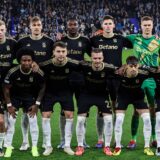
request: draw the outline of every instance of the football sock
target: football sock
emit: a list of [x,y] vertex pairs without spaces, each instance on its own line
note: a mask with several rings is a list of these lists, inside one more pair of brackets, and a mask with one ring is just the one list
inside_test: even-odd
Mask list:
[[111,141],[112,137],[113,124],[112,120],[113,122],[112,118],[112,115],[107,115],[103,117],[104,121],[104,132],[105,142],[105,146],[110,146]]
[[78,116],[77,118],[76,133],[77,138],[78,146],[83,146],[83,143],[85,135],[85,125],[86,117],[84,116]]
[[156,132],[157,146],[157,148],[160,147],[160,112],[157,112],[156,115],[156,127],[155,125]]
[[60,133],[61,137],[61,142],[64,141],[65,141],[65,128],[66,120],[65,116],[60,115],[60,123],[59,121],[60,125],[59,123],[60,127],[60,132],[61,134]]
[[35,115],[34,117],[30,117],[28,114],[30,128],[30,132],[32,141],[32,146],[37,146],[39,134],[39,131],[37,121],[37,116]]
[[5,133],[0,133],[0,148],[2,149],[3,140],[4,140]]
[[28,118],[27,113],[23,113],[21,119],[21,127],[23,139],[23,143],[28,143],[29,142],[28,139],[29,123],[29,122]]
[[8,126],[8,127],[6,135],[6,140],[7,146],[10,146],[8,147],[12,146],[13,135],[14,135],[15,130],[15,126],[16,118],[14,118],[10,115],[8,118],[8,123],[9,121]]
[[73,118],[71,119],[66,119],[65,130],[65,147],[70,147],[70,146],[72,135],[73,122]]
[[100,116],[98,113],[97,116],[97,122],[96,120],[97,124],[97,131],[98,137],[98,141],[103,141],[103,137],[104,123],[103,116]]
[[122,131],[122,127],[124,119],[125,114],[123,113],[116,113],[116,118],[115,127],[114,132],[115,130],[115,135],[116,147],[120,147],[121,149],[121,143]]
[[51,129],[50,122],[50,118],[42,118],[42,128],[44,141],[46,146],[49,147],[51,146]]
[[144,136],[145,146],[144,145],[145,148],[150,146],[149,145],[149,144],[151,136],[151,127],[150,114],[148,113],[142,113],[141,117],[142,117],[144,125],[143,128],[143,132]]

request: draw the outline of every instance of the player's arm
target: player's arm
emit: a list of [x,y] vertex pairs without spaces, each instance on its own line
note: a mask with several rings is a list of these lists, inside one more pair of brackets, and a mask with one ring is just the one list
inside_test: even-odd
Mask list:
[[10,96],[10,88],[13,86],[10,84],[6,84],[9,82],[5,80],[5,84],[3,86],[3,92],[6,104],[7,104],[7,109],[10,115],[14,118],[16,118],[16,109],[12,104]]

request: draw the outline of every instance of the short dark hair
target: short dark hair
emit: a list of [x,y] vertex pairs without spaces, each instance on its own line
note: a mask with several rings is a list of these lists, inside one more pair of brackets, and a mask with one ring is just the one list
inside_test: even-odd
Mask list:
[[20,61],[22,57],[22,56],[27,55],[32,57],[32,61],[33,60],[35,59],[34,55],[34,51],[30,48],[26,47],[22,47],[24,48],[20,48],[16,53],[16,55],[18,63],[20,63]]
[[109,19],[113,21],[114,23],[114,18],[110,15],[105,15],[102,20],[102,22],[106,20],[110,20]]
[[70,21],[77,21],[78,22],[77,18],[73,16],[74,17],[69,17],[67,21],[67,22]]
[[153,21],[153,18],[150,16],[144,16],[141,18],[141,22],[150,20]]
[[59,41],[55,43],[54,42],[53,49],[54,51],[56,47],[67,48],[67,46],[64,42],[60,41]]
[[102,49],[96,48],[92,48],[91,54],[94,53],[102,53],[103,56],[103,52]]
[[133,56],[129,56],[128,58],[127,56],[126,63],[129,64],[137,64],[139,61],[137,57]]

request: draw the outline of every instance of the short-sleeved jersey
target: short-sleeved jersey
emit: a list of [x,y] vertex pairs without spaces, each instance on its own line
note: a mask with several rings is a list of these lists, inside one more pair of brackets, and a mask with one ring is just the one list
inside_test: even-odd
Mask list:
[[4,43],[0,44],[0,72],[1,78],[0,76],[0,81],[3,82],[6,75],[8,71],[12,66],[13,65],[13,61],[16,57],[17,43],[14,39],[6,38],[6,41]]
[[124,47],[128,48],[132,48],[133,47],[131,42],[126,38],[120,35],[115,35],[111,38],[106,38],[102,35],[97,35],[99,36],[95,36],[91,38],[91,43],[92,47],[98,48],[102,49],[104,57],[104,62],[115,65],[116,66],[120,67],[122,64],[122,51]]
[[38,72],[32,72],[32,71],[28,74],[26,74],[22,73],[20,69],[20,65],[17,66],[12,68],[11,68],[5,78],[4,83],[7,84],[11,85],[11,88],[10,93],[11,97],[21,97],[25,98],[30,97],[34,97],[35,93],[35,88],[42,86],[43,83],[44,85],[45,78],[44,80],[44,75],[43,71],[39,70]]
[[[149,73],[147,71],[143,71],[143,73],[139,73],[136,77],[132,78],[125,77],[121,77],[121,83],[119,89],[119,94],[128,94],[126,93],[133,95],[133,96],[144,95],[144,92],[142,88],[141,87],[142,84],[144,80],[150,77],[151,77]],[[141,98],[140,96],[139,98]]]
[[84,59],[84,55],[86,52],[89,56],[90,55],[91,49],[90,41],[87,37],[81,36],[80,35],[76,38],[72,38],[68,36],[62,37],[61,41],[63,41],[67,46],[68,53],[68,57],[74,59],[78,60],[82,60]]
[[58,91],[68,90],[69,88],[69,76],[72,72],[72,71],[77,69],[79,65],[75,63],[75,62],[68,58],[66,64],[61,66],[62,65],[58,65],[54,64],[53,60],[51,59],[47,61],[40,63],[40,66],[43,71],[44,71],[46,78],[46,92],[52,93],[56,93]]
[[106,78],[116,70],[112,68],[108,68],[104,67],[101,71],[97,71],[93,70],[92,65],[92,63],[88,63],[90,64],[84,65],[81,66],[83,74],[84,74],[85,84],[84,91],[86,91],[93,94],[106,94],[108,93],[107,90]]
[[18,41],[18,49],[24,47],[29,47],[34,50],[35,56],[35,61],[38,63],[42,62],[46,60],[49,60],[51,58],[53,49],[53,42],[54,44],[53,40],[45,35],[43,35],[41,39],[37,40],[32,39],[32,37],[31,36],[27,36],[23,38]]
[[149,66],[158,66],[158,59],[160,51],[160,40],[156,39],[155,36],[153,36],[147,39],[142,36],[142,34],[137,34],[133,35],[130,35],[126,37],[133,43],[134,51],[135,56],[139,59],[140,63],[141,64]]

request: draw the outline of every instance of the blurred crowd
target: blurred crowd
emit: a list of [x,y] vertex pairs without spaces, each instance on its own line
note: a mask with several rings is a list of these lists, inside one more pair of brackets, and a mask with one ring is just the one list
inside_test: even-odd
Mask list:
[[140,32],[139,25],[140,17],[144,15],[148,15],[154,17],[154,32],[159,34],[160,30],[160,5],[159,0],[65,0],[15,0],[17,1],[9,0],[4,0],[0,2],[0,18],[6,22],[8,30],[8,34],[17,38],[21,37],[29,33],[29,28],[28,23],[30,18],[36,15],[40,16],[44,25],[42,30],[54,40],[57,32],[65,33],[66,32],[65,28],[67,19],[71,17],[75,17],[79,20],[80,28],[80,32],[85,35],[90,36],[98,29],[100,29],[100,22],[103,16],[109,14],[115,17],[115,21],[116,25],[115,32],[122,33],[123,35],[135,33]]

